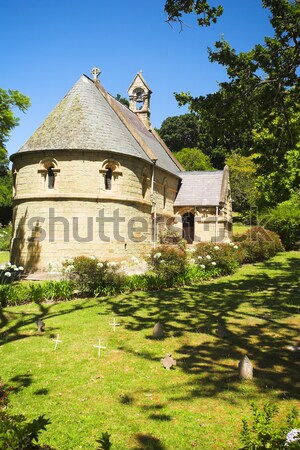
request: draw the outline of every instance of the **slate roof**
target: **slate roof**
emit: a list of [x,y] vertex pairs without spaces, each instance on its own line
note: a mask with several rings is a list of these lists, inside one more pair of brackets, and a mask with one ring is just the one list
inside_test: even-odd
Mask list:
[[225,201],[225,191],[227,190],[228,176],[229,169],[226,165],[223,171],[206,171],[184,172],[181,173],[182,183],[175,201],[174,206],[213,206],[221,204],[219,203]]
[[20,149],[17,153],[45,150],[83,150],[106,151],[133,156],[149,162],[155,158],[157,166],[180,177],[179,172],[181,167],[174,157],[170,156],[164,147],[137,117],[134,113],[110,96],[100,84],[91,80],[83,74],[79,80],[48,116],[42,124]]

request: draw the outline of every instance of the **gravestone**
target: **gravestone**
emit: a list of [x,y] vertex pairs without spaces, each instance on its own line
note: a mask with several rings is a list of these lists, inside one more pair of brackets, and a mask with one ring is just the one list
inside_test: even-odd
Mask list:
[[36,326],[37,324],[38,330],[36,331],[40,332],[44,332],[45,324],[42,320],[43,319],[39,318],[36,321]]
[[218,337],[222,339],[227,335],[225,328],[223,326],[220,322],[218,322],[217,333]]
[[241,379],[253,379],[253,366],[249,358],[248,358],[246,354],[240,361],[239,364],[239,375]]
[[152,338],[157,339],[162,339],[164,336],[164,332],[163,325],[159,322],[157,322],[154,326],[152,334]]
[[176,366],[176,360],[170,355],[172,354],[167,354],[166,357],[161,359],[161,362],[166,369],[169,370],[170,370],[172,366]]

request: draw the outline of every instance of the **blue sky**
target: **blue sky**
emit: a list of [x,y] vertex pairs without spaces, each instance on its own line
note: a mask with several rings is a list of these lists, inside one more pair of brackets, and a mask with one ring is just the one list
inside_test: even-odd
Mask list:
[[189,91],[194,95],[204,95],[217,90],[217,83],[226,79],[225,69],[208,61],[207,50],[222,36],[238,51],[248,51],[255,43],[263,42],[263,37],[272,33],[268,18],[269,11],[262,8],[260,0],[212,0],[213,4],[221,3],[226,11],[215,26],[200,28],[192,15],[183,19],[186,24],[181,33],[178,25],[171,27],[165,22],[164,0],[113,0],[90,0],[85,2],[74,0],[53,0],[46,2],[38,0],[3,2],[1,7],[2,23],[0,87],[4,89],[16,89],[29,96],[33,104],[26,114],[19,113],[20,125],[12,132],[7,148],[10,154],[17,151],[76,82],[83,73],[89,76],[92,68],[97,65],[103,71],[99,79],[109,93],[127,96],[127,89],[138,71],[143,70],[144,77],[153,92],[151,100],[151,122],[157,128],[166,117],[185,113],[186,109],[177,107],[173,92]]

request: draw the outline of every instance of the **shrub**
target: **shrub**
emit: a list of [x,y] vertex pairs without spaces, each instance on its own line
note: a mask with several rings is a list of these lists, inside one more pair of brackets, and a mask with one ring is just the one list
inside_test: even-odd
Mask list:
[[300,193],[296,194],[290,200],[277,205],[275,208],[268,210],[262,218],[262,223],[267,225],[269,229],[277,233],[280,237],[284,246],[288,250],[294,249],[299,246],[300,238]]
[[5,388],[3,383],[0,378],[0,449],[11,450],[51,450],[50,446],[42,446],[38,445],[39,435],[51,422],[43,416],[40,416],[30,422],[26,421],[25,415],[11,415],[7,409],[9,389]]
[[95,296],[104,295],[112,295],[121,292],[123,288],[125,278],[126,277],[119,272],[120,265],[114,262],[102,262],[98,259],[93,257],[80,256],[68,261],[64,264],[65,268],[65,275],[69,278],[74,281],[75,286],[82,295],[91,295]]
[[239,450],[286,450],[296,448],[292,445],[287,445],[287,433],[294,427],[298,415],[296,409],[292,409],[285,419],[285,423],[280,422],[280,425],[274,422],[274,417],[278,414],[278,410],[277,406],[266,403],[261,410],[254,404],[251,405],[252,411],[252,422],[250,426],[248,421],[244,419],[240,439],[243,445],[243,447]]
[[275,233],[262,227],[252,227],[241,235],[235,237],[240,244],[245,253],[244,256],[243,263],[249,263],[266,260],[272,257],[277,253],[285,250],[278,235]]
[[188,267],[187,258],[186,252],[177,247],[162,245],[157,248],[152,250],[148,263],[153,272],[158,275],[158,277],[164,280],[165,287],[170,287],[176,284],[176,279],[180,276],[184,275]]
[[17,267],[16,265],[12,265],[10,264],[12,263],[8,262],[0,266],[0,285],[7,284],[9,284],[17,280],[20,280],[21,278],[24,274],[24,268],[21,266]]
[[196,246],[196,250],[194,254],[194,257],[199,267],[203,268],[204,271],[212,276],[228,275],[236,271],[236,270],[242,262],[244,255],[243,251],[240,246],[232,243],[220,244],[216,245],[211,243],[201,243]]
[[184,251],[186,247],[186,242],[179,233],[174,227],[167,227],[167,228],[163,230],[160,234],[160,244],[165,245],[176,245],[180,250]]
[[6,226],[1,226],[1,223],[0,225],[0,251],[9,251],[10,249],[10,244],[12,232],[12,226],[13,225],[9,224]]
[[9,306],[15,306],[31,302],[40,303],[44,301],[55,300],[63,301],[74,298],[74,286],[72,282],[68,280],[62,280],[60,281],[48,281],[41,283],[17,283],[9,285],[0,286],[0,306],[4,307]]

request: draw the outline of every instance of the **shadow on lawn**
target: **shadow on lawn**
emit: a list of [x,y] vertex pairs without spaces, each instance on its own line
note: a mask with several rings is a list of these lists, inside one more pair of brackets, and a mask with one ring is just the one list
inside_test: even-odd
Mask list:
[[[47,320],[57,317],[71,314],[83,309],[94,308],[94,304],[87,305],[84,303],[90,303],[90,299],[82,299],[80,303],[72,304],[68,303],[68,307],[64,310],[59,310],[53,311],[53,307],[57,305],[54,303],[36,303],[39,312],[33,313],[26,313],[22,312],[18,313],[4,312],[0,307],[0,347],[7,343],[34,336],[36,337],[46,335],[52,338],[56,336],[57,328],[51,327],[47,324]],[[46,323],[45,332],[38,332],[36,322],[39,317]],[[22,331],[23,328],[29,327],[30,325],[31,331]],[[9,325],[11,320],[13,325]],[[32,334],[34,330],[36,334]]]
[[[201,384],[201,390],[197,388],[197,381],[194,377],[187,389],[185,400],[194,397],[216,396],[225,391],[235,392],[240,386],[237,367],[239,359],[246,353],[254,364],[254,383],[262,391],[269,389],[277,390],[277,396],[300,399],[299,372],[299,355],[288,350],[287,346],[298,345],[299,333],[296,327],[295,317],[299,311],[299,259],[289,257],[285,266],[273,260],[258,265],[261,269],[260,274],[248,275],[238,279],[222,279],[215,282],[181,290],[172,290],[147,293],[134,293],[110,302],[115,315],[131,318],[126,327],[132,331],[151,331],[155,322],[159,320],[164,324],[167,336],[181,336],[187,333],[201,333],[201,344],[195,345],[183,344],[180,348],[170,349],[176,356],[178,369],[195,376]],[[149,351],[138,355],[142,358],[154,360]],[[219,326],[222,331],[221,336],[214,332]],[[284,268],[285,272],[275,272]],[[293,320],[295,325],[286,322]],[[208,335],[205,343],[205,334]]]
[[160,441],[160,440],[149,434],[146,434],[140,433],[135,435],[135,438],[137,442],[138,446],[133,449],[134,450],[166,450],[166,448]]

